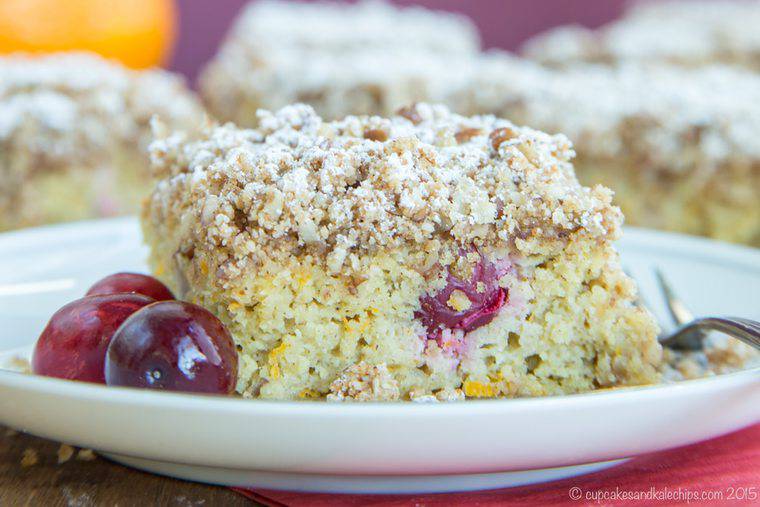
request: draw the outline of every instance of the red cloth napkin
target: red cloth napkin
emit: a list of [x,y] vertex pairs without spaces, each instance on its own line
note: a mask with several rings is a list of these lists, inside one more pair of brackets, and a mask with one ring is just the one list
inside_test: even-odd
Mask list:
[[240,493],[265,505],[297,507],[304,506],[327,507],[356,506],[437,506],[460,505],[494,506],[511,505],[571,505],[575,506],[588,505],[620,506],[641,505],[760,505],[760,423],[749,428],[702,443],[640,457],[618,466],[594,474],[542,484],[496,490],[448,494],[412,495],[337,495],[296,493],[265,490],[235,489]]

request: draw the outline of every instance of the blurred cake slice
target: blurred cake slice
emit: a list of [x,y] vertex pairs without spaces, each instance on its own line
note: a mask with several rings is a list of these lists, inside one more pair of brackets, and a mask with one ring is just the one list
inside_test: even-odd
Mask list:
[[692,67],[710,64],[730,64],[757,71],[760,67],[760,0],[729,0],[719,1],[697,0],[635,2],[621,18],[596,30],[573,25],[555,28],[528,41],[524,48],[526,56],[553,66],[565,66],[583,62],[612,64],[623,63],[666,63]]
[[689,69],[671,66],[624,65],[617,68],[602,66],[582,65],[556,70],[542,69],[525,63],[496,58],[481,61],[482,69],[472,81],[446,99],[455,109],[472,113],[493,113],[552,133],[561,132],[571,138],[578,156],[574,165],[581,183],[606,185],[615,191],[615,203],[620,205],[629,224],[706,236],[717,239],[760,246],[760,117],[760,109],[751,105],[760,103],[760,75],[737,68],[718,66]]
[[205,119],[201,106],[179,78],[160,70],[134,71],[92,54],[80,53],[58,53],[46,55],[14,54],[0,57],[0,230],[61,221],[122,214],[136,211],[151,185],[146,151],[150,133],[149,121],[154,114],[174,129],[196,128]]
[[480,41],[474,25],[463,16],[411,7],[400,8],[386,2],[362,1],[358,3],[262,1],[249,4],[240,15],[218,53],[203,71],[200,80],[200,89],[209,109],[217,118],[244,126],[255,126],[257,108],[275,109],[296,102],[310,103],[322,116],[333,119],[350,114],[376,114],[389,115],[400,106],[435,97],[437,87],[446,86],[454,77],[450,71],[451,57],[465,61],[478,55]]
[[581,392],[607,387],[657,383],[661,359],[656,326],[649,312],[635,305],[636,287],[623,272],[612,242],[620,235],[621,215],[606,187],[581,187],[571,167],[572,145],[563,135],[552,136],[490,116],[463,117],[443,107],[420,104],[390,118],[350,116],[335,122],[324,121],[307,105],[288,106],[275,113],[260,111],[257,130],[241,130],[230,124],[206,129],[198,138],[178,134],[158,139],[151,147],[157,186],[144,208],[142,224],[154,272],[181,297],[210,309],[227,325],[238,346],[241,365],[237,390],[245,396],[277,399],[326,398],[333,400],[454,400],[464,398],[538,396]]

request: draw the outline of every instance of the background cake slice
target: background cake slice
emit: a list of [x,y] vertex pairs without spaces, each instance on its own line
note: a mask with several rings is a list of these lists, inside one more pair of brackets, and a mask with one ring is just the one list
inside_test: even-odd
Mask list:
[[205,119],[202,107],[178,77],[160,70],[134,71],[95,55],[84,53],[58,53],[46,55],[15,54],[0,57],[0,230],[46,223],[135,212],[151,187],[146,149],[150,138],[150,118],[157,114],[172,129],[194,129]]
[[609,64],[632,63],[651,63],[670,64],[692,67],[715,64],[735,65],[756,71],[760,70],[760,37],[757,30],[760,25],[760,0],[724,0],[720,1],[698,0],[634,1],[622,18],[597,29],[590,29],[575,25],[554,28],[529,40],[523,49],[526,56],[553,66],[566,66],[584,62]]
[[571,165],[572,147],[564,135],[550,136],[491,116],[461,117],[443,107],[421,104],[391,118],[350,116],[335,122],[324,122],[308,105],[289,106],[275,113],[261,111],[257,130],[242,130],[230,125],[209,128],[195,139],[177,133],[152,144],[152,158],[158,183],[142,214],[152,269],[181,297],[210,309],[229,327],[241,354],[238,390],[246,396],[281,399],[316,398],[372,400],[533,396],[580,392],[606,387],[657,382],[661,355],[651,314],[635,305],[635,285],[622,271],[612,241],[619,236],[622,216],[604,187],[585,188],[577,182]]
[[760,102],[760,75],[728,66],[710,66],[693,69],[659,65],[625,65],[617,67],[582,65],[556,70],[543,69],[521,62],[498,57],[480,62],[482,68],[467,85],[454,92],[447,100],[455,109],[475,113],[491,113],[553,133],[562,132],[572,140],[578,155],[574,165],[582,184],[601,184],[612,188],[629,224],[711,237],[717,239],[760,246],[760,144],[756,135],[760,130],[760,110],[750,105]]
[[311,3],[301,2],[265,1],[250,3],[239,16],[218,53],[204,69],[199,82],[201,93],[209,109],[217,118],[244,126],[255,126],[257,108],[276,109],[295,102],[310,103],[322,117],[334,119],[350,114],[376,114],[389,115],[402,105],[424,100],[432,100],[438,87],[446,87],[455,76],[450,71],[453,57],[463,66],[478,55],[480,44],[479,35],[473,23],[463,16],[415,7],[397,7],[382,1],[363,1],[353,4],[320,1]]

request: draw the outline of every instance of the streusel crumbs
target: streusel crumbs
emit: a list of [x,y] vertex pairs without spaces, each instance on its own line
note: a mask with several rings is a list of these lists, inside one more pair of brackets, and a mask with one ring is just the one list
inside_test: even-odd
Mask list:
[[415,243],[438,250],[441,235],[451,236],[462,245],[481,245],[502,241],[518,241],[527,251],[531,240],[563,241],[570,233],[598,238],[616,237],[621,220],[619,210],[611,205],[612,192],[602,187],[586,188],[577,183],[570,162],[573,152],[570,142],[562,135],[552,136],[490,116],[462,117],[441,106],[418,104],[415,109],[416,123],[401,115],[390,118],[348,116],[341,121],[325,122],[307,105],[288,106],[277,112],[259,111],[260,128],[245,131],[230,125],[208,128],[198,140],[172,134],[154,143],[151,149],[156,178],[162,179],[153,196],[154,220],[180,221],[187,213],[200,217],[197,238],[221,250],[227,261],[221,278],[235,276],[234,262],[310,251],[325,257],[330,270],[350,269],[358,252],[370,252]]

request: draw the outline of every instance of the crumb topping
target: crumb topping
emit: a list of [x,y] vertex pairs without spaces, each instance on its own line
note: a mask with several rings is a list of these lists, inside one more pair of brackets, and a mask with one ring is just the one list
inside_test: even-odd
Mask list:
[[415,390],[411,390],[409,394],[410,401],[417,403],[431,403],[444,402],[461,401],[465,399],[465,394],[460,388],[452,389],[446,388],[438,391],[433,394],[427,394],[421,393]]
[[151,151],[155,175],[161,180],[146,210],[157,227],[167,220],[184,223],[187,244],[204,245],[235,260],[252,257],[303,254],[305,249],[325,257],[334,272],[358,253],[418,244],[433,247],[442,240],[463,245],[511,245],[517,240],[561,241],[571,234],[610,239],[616,237],[621,219],[619,210],[611,205],[611,191],[600,186],[590,189],[579,185],[570,162],[573,152],[570,142],[562,135],[552,136],[490,116],[463,117],[449,112],[445,107],[419,104],[414,109],[415,123],[403,115],[390,118],[349,116],[339,121],[325,122],[307,105],[288,106],[277,112],[259,111],[259,128],[245,131],[228,124],[206,129],[197,140],[183,134],[172,134],[153,143]]
[[390,373],[384,363],[373,366],[363,361],[350,367],[337,379],[330,385],[330,392],[327,396],[327,401],[394,401],[399,399],[400,395],[399,385]]
[[612,62],[661,60],[684,65],[699,65],[712,62],[730,62],[760,69],[760,36],[757,28],[760,24],[760,1],[703,1],[636,2],[624,17],[597,30],[593,30],[577,26],[565,26],[554,29],[533,39],[526,44],[525,51],[529,56],[545,62],[559,65],[580,61]]

